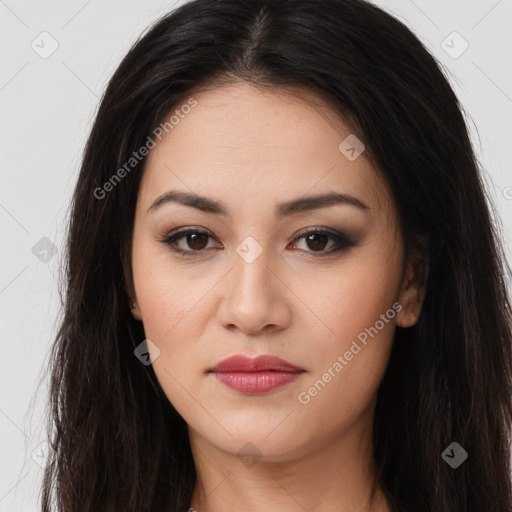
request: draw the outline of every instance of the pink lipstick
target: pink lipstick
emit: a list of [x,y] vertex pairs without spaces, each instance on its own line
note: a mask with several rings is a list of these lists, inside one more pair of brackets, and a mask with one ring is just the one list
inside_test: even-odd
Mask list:
[[242,355],[236,355],[225,359],[208,371],[214,373],[218,380],[230,388],[245,394],[263,394],[290,383],[294,381],[305,371],[278,357],[267,355],[263,355],[253,358]]

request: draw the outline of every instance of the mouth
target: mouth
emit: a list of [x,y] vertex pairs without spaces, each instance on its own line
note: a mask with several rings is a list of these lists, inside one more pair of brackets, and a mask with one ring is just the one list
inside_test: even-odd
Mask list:
[[268,355],[264,355],[252,358],[242,355],[237,355],[225,359],[209,370],[208,373],[213,373],[217,380],[233,390],[246,394],[264,394],[293,382],[298,379],[301,374],[306,371],[280,358]]

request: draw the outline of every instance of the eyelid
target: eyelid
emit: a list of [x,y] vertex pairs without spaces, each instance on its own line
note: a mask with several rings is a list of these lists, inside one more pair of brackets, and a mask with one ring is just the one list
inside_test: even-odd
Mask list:
[[[355,246],[356,242],[352,238],[341,232],[328,227],[316,226],[305,228],[294,234],[293,238],[291,243],[295,243],[307,235],[314,234],[326,235],[331,240],[335,242],[335,249],[331,249],[327,251],[310,251],[298,250],[309,255],[305,257],[310,257],[317,258],[326,257],[330,255]],[[190,234],[201,234],[216,240],[216,238],[208,229],[198,226],[187,226],[169,231],[159,236],[158,241],[168,246],[171,251],[186,257],[200,257],[206,255],[207,249],[195,250],[183,250],[172,246],[172,244]]]

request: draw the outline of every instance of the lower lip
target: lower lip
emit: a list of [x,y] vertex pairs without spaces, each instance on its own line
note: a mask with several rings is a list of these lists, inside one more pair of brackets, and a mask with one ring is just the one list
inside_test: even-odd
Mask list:
[[221,382],[232,389],[247,394],[263,394],[290,383],[296,380],[302,372],[260,371],[262,372],[234,372],[230,373],[224,372],[216,372],[215,377]]

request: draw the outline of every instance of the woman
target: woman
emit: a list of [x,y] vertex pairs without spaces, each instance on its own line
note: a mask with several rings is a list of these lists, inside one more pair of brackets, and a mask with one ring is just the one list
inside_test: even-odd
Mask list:
[[51,510],[52,499],[61,511],[177,511],[259,510],[511,512],[510,454],[512,341],[510,302],[505,285],[506,262],[489,213],[489,206],[459,103],[435,60],[403,24],[370,3],[354,0],[194,0],[161,19],[131,49],[109,82],[89,138],[73,199],[69,230],[65,314],[52,353],[51,419],[53,452],[44,479],[43,510]]

